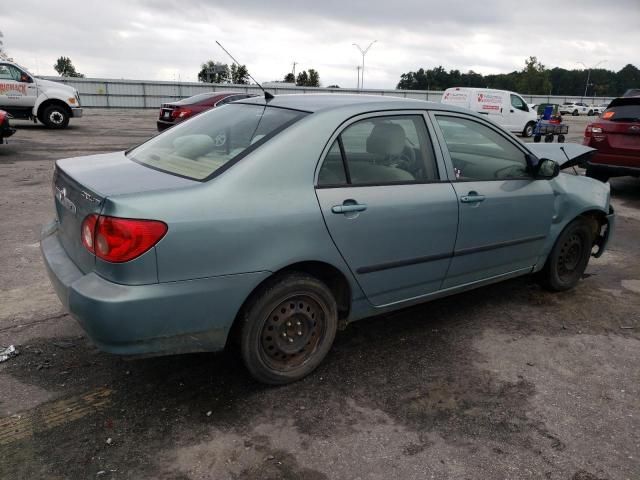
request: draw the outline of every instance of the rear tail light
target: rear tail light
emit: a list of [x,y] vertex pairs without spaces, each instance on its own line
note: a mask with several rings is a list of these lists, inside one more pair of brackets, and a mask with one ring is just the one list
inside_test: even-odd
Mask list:
[[592,138],[596,141],[601,141],[606,138],[606,134],[601,126],[597,125],[587,125],[585,132],[585,138]]
[[192,114],[192,110],[185,108],[176,108],[178,109],[174,109],[171,113],[172,118],[176,119],[177,118],[183,118],[191,115]]
[[121,218],[91,214],[83,222],[81,232],[82,242],[86,249],[103,260],[115,263],[127,262],[140,256],[154,246],[166,233],[168,229],[166,224],[159,221]]

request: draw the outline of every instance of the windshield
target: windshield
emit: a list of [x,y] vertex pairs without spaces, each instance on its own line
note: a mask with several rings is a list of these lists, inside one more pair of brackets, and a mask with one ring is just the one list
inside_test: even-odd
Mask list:
[[171,103],[174,105],[189,105],[208,100],[212,98],[221,95],[218,93],[212,92],[214,93],[204,93],[200,94],[173,102]]
[[260,105],[234,104],[213,109],[175,126],[145,143],[127,152],[129,158],[145,166],[171,174],[199,181],[207,180],[215,175],[225,165],[229,166],[305,115],[304,112]]

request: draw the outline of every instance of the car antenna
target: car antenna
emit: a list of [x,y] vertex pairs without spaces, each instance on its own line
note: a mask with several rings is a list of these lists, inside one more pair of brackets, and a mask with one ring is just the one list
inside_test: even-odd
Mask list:
[[[254,79],[248,71],[247,70],[247,75],[257,84],[259,88],[263,91],[265,99],[267,102],[275,97],[274,96],[274,95],[268,92],[263,88],[261,84]],[[216,40],[216,42],[221,49],[240,67],[240,63],[223,47],[221,43]]]

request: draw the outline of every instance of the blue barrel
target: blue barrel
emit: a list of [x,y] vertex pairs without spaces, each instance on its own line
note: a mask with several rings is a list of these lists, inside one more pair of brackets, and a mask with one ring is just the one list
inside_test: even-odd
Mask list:
[[544,110],[542,118],[544,120],[549,120],[551,117],[553,113],[554,106],[552,105],[548,105],[544,107]]

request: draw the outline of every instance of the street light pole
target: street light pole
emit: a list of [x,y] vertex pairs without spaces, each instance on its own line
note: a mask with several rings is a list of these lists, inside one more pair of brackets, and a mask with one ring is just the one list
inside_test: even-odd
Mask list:
[[362,68],[359,64],[357,67],[357,88],[360,89],[360,69]]
[[607,60],[606,59],[599,62],[593,66],[592,67],[588,67],[582,62],[576,62],[582,65],[588,70],[588,74],[585,86],[585,90],[584,93],[583,98],[587,96],[587,94],[590,78],[590,73],[591,69],[595,69],[596,68],[603,63],[607,62]]
[[352,44],[361,52],[362,56],[362,70],[361,81],[360,80],[361,87],[359,88],[363,89],[364,87],[364,80],[365,60],[365,56],[368,51],[377,40],[374,40],[363,50],[358,44],[354,43]]

